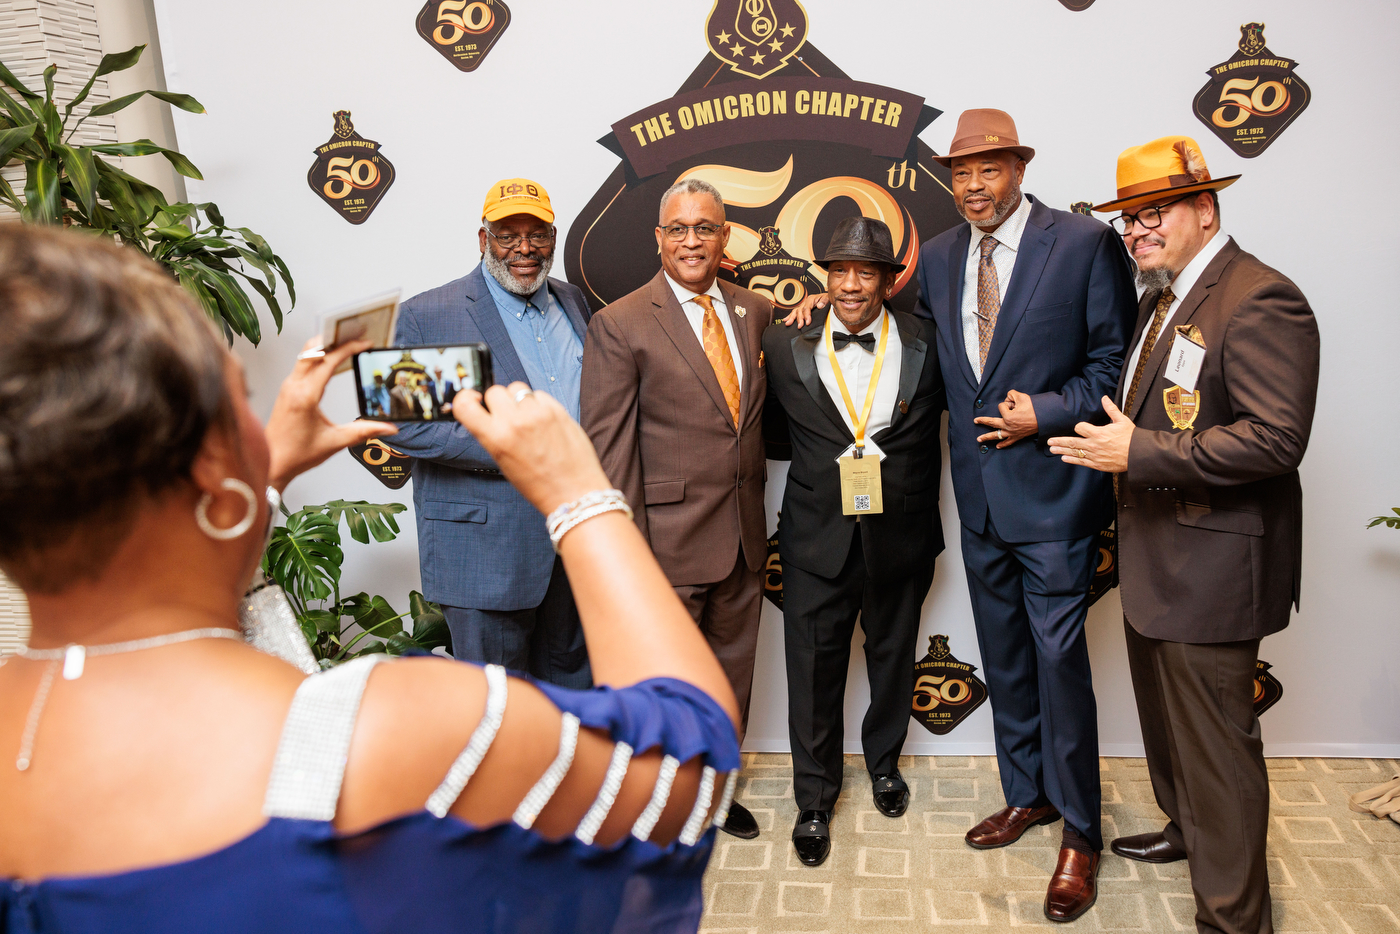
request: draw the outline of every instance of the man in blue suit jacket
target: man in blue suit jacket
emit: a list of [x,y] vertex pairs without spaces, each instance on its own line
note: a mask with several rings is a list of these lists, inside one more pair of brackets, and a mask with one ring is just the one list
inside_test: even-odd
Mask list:
[[[454,424],[402,424],[392,444],[418,460],[412,473],[424,596],[443,605],[457,658],[502,665],[566,687],[590,688],[591,672],[578,615],[562,564],[552,548],[543,516],[513,488],[477,441]],[[557,398],[577,420],[583,344],[590,310],[579,288],[549,276],[556,235],[549,198],[543,187],[527,179],[507,179],[494,186],[487,198],[479,238],[483,262],[468,275],[406,301],[401,310],[395,343],[436,347],[482,341],[490,346],[495,382],[506,385],[518,380]]]
[[934,319],[949,411],[948,439],[955,495],[962,525],[962,549],[993,713],[999,767],[1007,808],[968,831],[967,842],[977,848],[1006,846],[1032,826],[1066,818],[1059,864],[1046,896],[1045,913],[1051,920],[1070,921],[1094,904],[1101,837],[1096,709],[1084,625],[1098,555],[1097,534],[1114,520],[1113,490],[1106,474],[1063,464],[1046,445],[1081,421],[1104,421],[1100,400],[1117,386],[1127,334],[1136,318],[1136,297],[1127,256],[1110,227],[1082,216],[1054,210],[1020,192],[1020,181],[1034,150],[1019,145],[1012,118],[998,110],[974,110],[962,114],[949,155],[938,160],[952,168],[954,204],[968,221],[925,243],[919,257],[920,314]]

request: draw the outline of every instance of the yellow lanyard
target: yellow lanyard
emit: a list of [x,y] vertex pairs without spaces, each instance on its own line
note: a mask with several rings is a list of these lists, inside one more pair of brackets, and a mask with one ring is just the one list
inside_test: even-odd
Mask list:
[[858,452],[863,449],[865,429],[872,410],[886,349],[890,318],[888,312],[881,312],[884,316],[873,369],[865,397],[861,414],[857,418],[856,410],[837,359],[832,338],[832,323],[835,317],[834,311],[828,315],[824,335],[824,339],[828,357],[845,405],[854,427],[855,443]]

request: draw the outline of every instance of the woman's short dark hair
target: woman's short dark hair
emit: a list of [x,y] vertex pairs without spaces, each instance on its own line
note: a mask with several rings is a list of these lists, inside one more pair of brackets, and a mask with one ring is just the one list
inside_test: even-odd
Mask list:
[[225,349],[206,315],[167,273],[133,249],[83,233],[0,222],[0,567],[27,590],[51,593],[100,573],[126,538],[141,500],[187,478],[210,425],[231,417],[225,381]]

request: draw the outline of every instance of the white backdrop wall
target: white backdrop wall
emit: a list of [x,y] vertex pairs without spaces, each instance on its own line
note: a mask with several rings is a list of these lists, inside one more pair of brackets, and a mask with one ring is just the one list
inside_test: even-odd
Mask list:
[[[1125,147],[1172,133],[1198,139],[1214,174],[1245,176],[1222,196],[1224,226],[1244,247],[1293,278],[1313,303],[1322,335],[1322,374],[1315,427],[1302,471],[1306,505],[1303,604],[1291,627],[1262,644],[1286,693],[1262,719],[1267,753],[1278,754],[1400,756],[1400,626],[1400,532],[1364,529],[1367,519],[1399,503],[1400,420],[1390,391],[1400,338],[1395,258],[1400,239],[1389,219],[1400,199],[1394,166],[1400,81],[1387,53],[1400,39],[1400,6],[1380,0],[1319,5],[1309,0],[1181,0],[1168,4],[1105,0],[1078,14],[1051,0],[981,3],[806,0],[811,42],[855,79],[905,89],[946,113],[921,134],[936,152],[946,152],[959,111],[991,105],[1013,113],[1023,142],[1038,149],[1024,188],[1056,208],[1113,195],[1115,157]],[[410,295],[461,276],[478,263],[476,230],[486,187],[503,176],[530,176],[549,187],[562,234],[618,161],[595,142],[620,117],[672,95],[706,53],[702,31],[711,0],[640,4],[615,0],[510,0],[513,22],[477,72],[458,73],[414,32],[419,0],[341,0],[334,4],[255,0],[229,5],[156,0],[168,87],[200,98],[208,115],[176,114],[179,143],[208,179],[189,183],[191,201],[215,200],[231,220],[266,235],[297,277],[300,301],[281,335],[239,350],[263,415],[322,310],[395,285]],[[1192,115],[1191,103],[1209,68],[1233,55],[1242,22],[1264,21],[1269,48],[1298,62],[1313,103],[1260,158],[1237,158]],[[338,109],[349,109],[361,135],[379,141],[399,176],[367,224],[351,227],[309,190],[304,176]],[[1142,753],[1116,591],[1091,610],[1088,626],[1104,755]],[[945,476],[942,515],[949,544],[925,604],[920,656],[931,632],[947,633],[959,658],[980,665],[959,551],[955,506]],[[787,749],[781,616],[765,603],[748,749]],[[398,542],[348,548],[345,582],[402,604],[420,581],[411,511]],[[287,490],[292,506],[338,498],[411,503],[410,489],[389,492],[346,455],[338,455]],[[935,738],[912,720],[908,753],[985,754],[992,752],[990,704],[950,734]],[[847,749],[855,752],[867,693],[857,635],[847,702]],[[337,420],[354,417],[353,387],[347,373],[330,387],[325,409]],[[770,529],[780,500],[785,466],[770,463]]]

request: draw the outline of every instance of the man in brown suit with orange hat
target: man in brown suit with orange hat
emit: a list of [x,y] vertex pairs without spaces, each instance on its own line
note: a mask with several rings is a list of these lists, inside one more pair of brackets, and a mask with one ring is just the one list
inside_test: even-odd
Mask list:
[[[761,607],[761,569],[767,557],[762,420],[767,381],[761,345],[763,331],[772,320],[772,305],[759,295],[716,278],[730,233],[720,192],[702,179],[685,178],[662,194],[656,237],[663,267],[648,284],[597,312],[590,323],[583,355],[580,420],[593,441],[607,475],[633,505],[635,519],[676,592],[702,630],[725,671],[740,705],[741,728],[747,724]],[[758,825],[745,807],[733,801],[722,829],[739,837],[757,837]]]
[[1129,659],[1154,793],[1169,821],[1163,831],[1119,838],[1111,846],[1122,857],[1158,864],[1187,858],[1197,901],[1197,931],[1257,934],[1273,931],[1265,858],[1269,794],[1259,721],[1252,710],[1259,640],[1286,627],[1299,597],[1302,497],[1298,471],[1313,420],[1319,365],[1319,335],[1309,303],[1292,282],[1248,253],[1222,231],[1218,192],[1240,176],[1212,179],[1195,140],[1175,135],[1128,149],[1118,158],[1118,197],[1093,209],[1110,213],[1138,267],[1145,293],[1115,400],[1102,399],[1109,425],[1076,425],[1076,435],[1051,438],[1051,449],[1069,463],[1117,475],[1119,564]]

